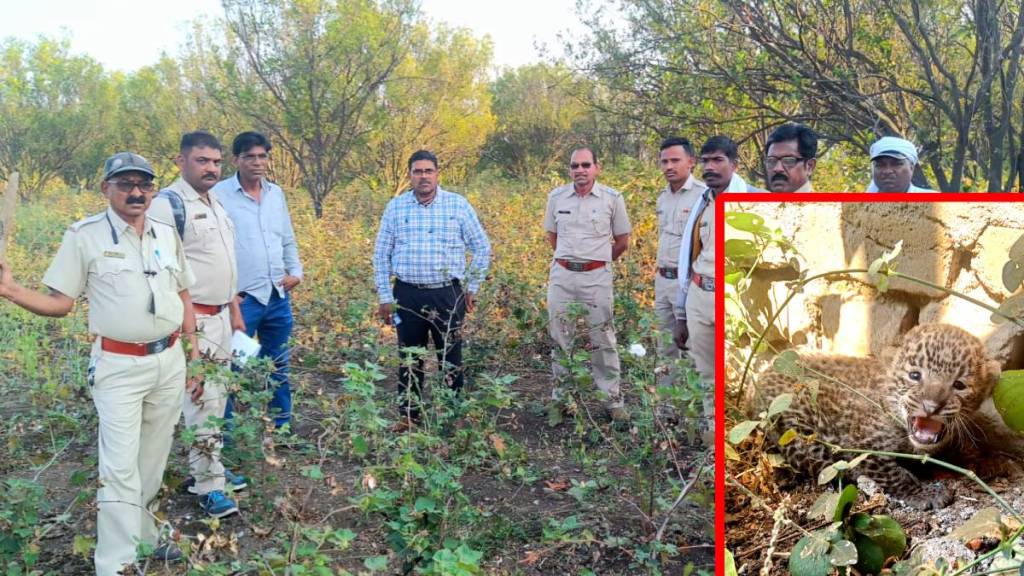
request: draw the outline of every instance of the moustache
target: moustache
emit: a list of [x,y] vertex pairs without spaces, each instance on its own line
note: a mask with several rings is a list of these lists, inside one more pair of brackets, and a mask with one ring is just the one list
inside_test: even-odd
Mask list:
[[203,175],[202,179],[216,179],[218,178],[218,174],[214,173],[210,172],[212,173],[207,173]]
[[703,176],[705,179],[709,177],[712,177],[717,178],[721,176],[717,173],[712,171],[703,171]]
[[773,176],[772,176],[771,180],[772,182],[779,181],[788,181],[788,177],[784,174],[780,173]]
[[145,196],[129,196],[126,200],[126,204],[145,204],[146,200]]

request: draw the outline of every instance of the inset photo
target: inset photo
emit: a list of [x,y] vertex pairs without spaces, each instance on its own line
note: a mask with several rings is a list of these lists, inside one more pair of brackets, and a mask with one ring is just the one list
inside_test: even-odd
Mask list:
[[814,576],[833,574],[962,574],[1024,571],[1024,313],[1024,204],[1001,202],[726,202],[724,212],[725,547],[739,574]]

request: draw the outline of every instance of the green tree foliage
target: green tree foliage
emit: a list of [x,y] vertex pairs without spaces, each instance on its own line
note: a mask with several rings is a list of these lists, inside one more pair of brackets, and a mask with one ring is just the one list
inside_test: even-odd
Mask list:
[[114,111],[116,93],[109,78],[100,65],[89,57],[70,55],[68,40],[41,39],[33,45],[10,39],[0,44],[0,180],[16,170],[21,173],[21,196],[26,200],[57,177],[70,184],[77,184],[94,177],[104,156],[118,137]]
[[491,111],[490,83],[487,74],[491,59],[490,41],[476,39],[467,29],[432,28],[420,22],[412,30],[410,51],[383,88],[383,96],[375,106],[376,128],[369,138],[369,145],[359,151],[360,177],[373,188],[394,195],[408,186],[407,160],[416,149],[429,149],[437,155],[444,171],[443,181],[449,183],[463,181],[469,168],[476,164],[481,148],[494,128],[495,119]]
[[293,0],[285,3],[271,0],[224,0],[228,47],[223,50],[210,49],[218,69],[216,74],[206,76],[204,84],[208,94],[236,111],[256,129],[267,132],[279,148],[293,160],[318,216],[322,215],[324,199],[350,176],[352,150],[366,143],[376,123],[376,106],[383,97],[385,86],[409,52],[409,37],[415,12],[412,4],[405,0],[376,2],[372,0]]
[[620,7],[626,26],[614,26],[603,16],[613,4],[605,1],[587,10],[592,37],[572,46],[573,57],[614,89],[628,96],[618,112],[656,124],[678,126],[703,135],[713,131],[730,133],[738,142],[751,142],[747,154],[759,160],[766,133],[784,121],[801,121],[815,126],[831,143],[846,142],[863,151],[878,136],[896,133],[910,138],[922,148],[922,162],[941,190],[1008,189],[1021,177],[1024,125],[1021,121],[1020,59],[1024,34],[1024,12],[1019,4],[984,0],[968,3],[940,0],[912,0],[896,3],[879,0],[731,0],[726,2],[667,0],[656,2],[626,0]]

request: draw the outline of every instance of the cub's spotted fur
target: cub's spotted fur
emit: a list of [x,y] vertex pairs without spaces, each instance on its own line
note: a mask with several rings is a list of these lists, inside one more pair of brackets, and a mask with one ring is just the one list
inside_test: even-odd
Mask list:
[[[975,450],[983,433],[976,418],[980,406],[990,396],[1000,372],[999,363],[988,360],[983,343],[967,332],[953,325],[929,324],[914,328],[903,337],[898,349],[880,359],[814,354],[800,354],[804,375],[798,378],[768,368],[759,376],[754,404],[755,414],[765,410],[774,397],[786,392],[796,393],[791,407],[778,417],[772,439],[789,429],[838,446],[889,452],[929,454],[939,458],[966,450]],[[889,492],[921,508],[946,506],[952,495],[942,486],[939,494],[926,495],[918,478],[894,458],[873,456],[850,472],[869,476]],[[822,443],[798,438],[781,449],[787,462],[801,472],[815,476],[825,466],[837,460],[853,458],[850,454],[837,455]],[[812,381],[819,386],[815,402],[811,400]]]

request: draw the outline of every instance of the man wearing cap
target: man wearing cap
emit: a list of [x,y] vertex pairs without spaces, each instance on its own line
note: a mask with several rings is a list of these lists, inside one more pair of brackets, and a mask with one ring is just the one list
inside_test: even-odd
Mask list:
[[735,172],[739,153],[736,144],[727,136],[713,136],[700,149],[700,159],[707,188],[694,205],[687,221],[680,247],[678,288],[674,310],[677,321],[674,336],[679,349],[687,349],[704,386],[703,400],[705,423],[704,444],[712,447],[714,438],[715,342],[715,312],[714,301],[715,279],[715,232],[714,201],[723,192],[740,192],[755,191]]
[[[65,234],[56,255],[42,281],[50,289],[46,294],[25,288],[14,281],[9,265],[0,262],[0,295],[35,314],[61,318],[72,310],[75,300],[84,293],[89,301],[88,326],[94,336],[89,372],[90,387],[99,422],[98,462],[99,482],[95,563],[97,575],[113,576],[136,562],[137,545],[144,544],[153,552],[159,532],[154,513],[175,426],[181,412],[186,383],[186,364],[180,337],[181,330],[192,345],[190,357],[197,357],[193,316],[188,290],[194,280],[174,227],[145,215],[155,190],[153,169],[143,157],[122,151],[106,160],[101,190],[109,202],[108,210],[73,224]],[[155,549],[154,555],[161,559],[180,559],[181,551],[167,543]],[[192,389],[191,396],[200,397],[202,389]]]
[[[402,420],[396,429],[403,430],[420,420],[420,398],[424,377],[422,357],[413,362],[407,347],[427,347],[428,339],[432,339],[444,380],[453,391],[459,392],[463,385],[461,328],[466,313],[472,311],[476,294],[489,266],[491,246],[474,210],[464,196],[441,189],[438,183],[439,173],[436,155],[426,150],[419,150],[409,157],[408,166],[412,189],[392,199],[385,208],[376,240],[373,258],[374,276],[379,302],[378,315],[386,325],[396,325],[400,358],[398,398]],[[466,264],[467,249],[471,255],[471,265]],[[393,289],[390,282],[392,275],[396,278]]]
[[[220,142],[211,133],[199,131],[183,135],[175,162],[181,175],[154,199],[147,213],[154,218],[174,224],[181,239],[187,260],[197,280],[190,289],[195,315],[200,355],[227,370],[230,365],[232,331],[246,329],[235,297],[236,291],[236,269],[233,225],[215,194],[210,190],[220,179],[222,155]],[[246,487],[246,478],[226,471],[221,461],[222,436],[217,421],[223,418],[227,401],[227,392],[222,374],[214,372],[204,378],[203,394],[199,399],[185,398],[183,408],[186,427],[195,430],[195,439],[189,454],[189,465],[192,478],[187,481],[189,491],[200,496],[200,506],[211,516],[218,518],[236,513],[239,509],[233,499],[225,495],[225,476],[231,479],[232,490]]]
[[[232,150],[238,173],[217,184],[212,190],[219,199],[235,227],[235,242],[238,276],[238,297],[247,335],[258,337],[261,347],[259,356],[271,358],[276,368],[272,375],[275,386],[269,408],[278,429],[289,423],[292,415],[292,399],[289,378],[290,351],[287,344],[293,327],[290,292],[302,282],[303,270],[299,257],[296,240],[284,193],[281,187],[267,179],[271,142],[259,132],[243,132],[234,138]],[[232,403],[229,397],[226,418],[231,416]]]
[[766,145],[767,151],[765,159],[766,178],[769,190],[773,192],[813,192],[811,177],[816,164],[816,156],[818,140],[817,134],[804,124],[788,123],[777,128],[769,135]]
[[684,229],[693,205],[708,187],[704,183],[694,178],[692,171],[695,161],[694,151],[689,139],[678,137],[666,138],[660,145],[659,164],[667,184],[658,197],[656,205],[659,232],[655,281],[655,308],[659,331],[659,354],[670,364],[669,369],[659,375],[659,385],[667,385],[675,382],[677,375],[675,361],[680,357],[680,350],[673,341],[676,320],[674,312],[674,304],[678,288],[679,256]]
[[618,422],[629,419],[619,390],[620,368],[613,322],[613,273],[610,265],[628,249],[631,226],[622,194],[612,188],[595,182],[600,170],[596,154],[591,147],[579,147],[571,152],[569,167],[573,183],[558,187],[549,193],[544,222],[548,240],[554,251],[554,258],[550,268],[548,292],[549,332],[556,345],[552,352],[552,368],[555,381],[552,410],[558,409],[557,402],[562,395],[561,384],[568,375],[563,358],[573,345],[576,322],[566,315],[571,304],[578,304],[585,308],[591,348],[590,354],[594,381],[601,392],[610,417]]
[[916,147],[909,141],[898,137],[886,136],[875,142],[870,148],[870,153],[872,169],[872,180],[868,188],[867,192],[907,192],[911,193],[926,192],[936,192],[935,190],[914,186],[912,180],[915,168],[919,161]]

